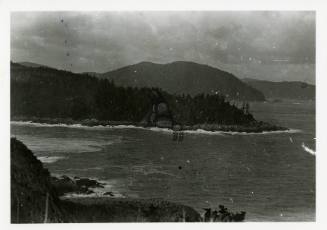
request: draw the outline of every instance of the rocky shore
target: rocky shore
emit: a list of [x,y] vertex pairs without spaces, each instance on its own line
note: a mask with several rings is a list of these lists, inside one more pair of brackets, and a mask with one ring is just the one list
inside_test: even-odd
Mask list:
[[192,208],[184,205],[159,199],[145,199],[115,198],[114,194],[110,192],[106,192],[99,196],[92,197],[86,196],[69,197],[64,195],[71,193],[86,195],[92,194],[94,188],[101,188],[106,185],[93,179],[76,177],[72,178],[67,176],[54,177],[49,172],[27,147],[21,142],[15,138],[11,138],[11,223],[78,223],[101,222],[198,222],[202,221],[211,222],[224,222],[243,221],[245,217],[245,212],[237,213],[232,213],[222,206],[219,211],[215,210],[207,209],[203,216]]
[[[58,196],[63,196],[63,195],[72,193],[75,194],[87,195],[92,194],[94,193],[93,188],[104,188],[104,184],[92,179],[86,178],[81,178],[77,177],[71,178],[65,175],[63,175],[59,177],[51,176],[50,180],[52,185],[54,186],[58,194]],[[106,193],[102,195],[109,195],[113,196],[113,194],[109,192],[106,192]]]
[[235,125],[213,124],[206,124],[184,125],[176,124],[169,126],[156,126],[145,124],[141,122],[117,121],[102,121],[94,119],[75,120],[68,118],[48,118],[26,117],[12,117],[11,121],[27,121],[35,123],[47,124],[51,124],[53,125],[57,124],[74,125],[79,125],[92,127],[95,126],[106,126],[131,125],[137,127],[148,128],[152,127],[165,128],[176,131],[195,131],[200,129],[206,131],[214,132],[217,131],[228,132],[251,133],[258,133],[274,131],[285,131],[290,129],[281,126],[270,124],[265,122],[257,121],[249,125]]
[[50,173],[25,145],[14,138],[11,138],[11,223],[66,223],[75,222],[79,223],[92,222],[179,222],[183,221],[194,222],[202,221],[199,213],[192,208],[187,206],[162,200],[124,199],[113,199],[108,196],[101,197],[75,198],[61,198],[61,195],[71,192],[86,194],[90,193],[92,187],[104,186],[95,180],[84,178],[76,178],[72,179],[64,176],[60,178],[51,177]]

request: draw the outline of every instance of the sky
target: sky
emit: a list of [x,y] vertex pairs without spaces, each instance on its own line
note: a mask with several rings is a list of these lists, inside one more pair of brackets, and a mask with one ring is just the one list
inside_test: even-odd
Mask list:
[[75,72],[104,72],[140,62],[147,61],[158,63],[167,63],[175,61],[190,61],[209,65],[229,71],[241,78],[248,77],[275,81],[286,80],[298,80],[315,83],[315,13],[311,11],[209,11],[203,12],[199,11],[191,12],[174,11],[166,12],[154,11],[140,12],[131,11],[123,12],[69,12],[12,12],[11,17],[11,60],[15,62],[29,61]]

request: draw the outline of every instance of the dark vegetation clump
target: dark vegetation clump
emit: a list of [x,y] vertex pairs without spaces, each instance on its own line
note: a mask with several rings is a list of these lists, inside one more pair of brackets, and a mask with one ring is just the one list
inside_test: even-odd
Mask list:
[[214,211],[210,208],[203,209],[205,210],[204,216],[203,218],[204,222],[240,222],[244,221],[246,212],[242,211],[240,213],[236,213],[230,212],[227,208],[222,205],[219,205],[218,210],[219,211],[215,210]]
[[200,214],[190,207],[174,203],[159,199],[148,199],[110,198],[97,197],[95,198],[77,198],[64,201],[63,207],[71,213],[75,217],[77,222],[83,223],[92,222],[200,222],[201,218]]

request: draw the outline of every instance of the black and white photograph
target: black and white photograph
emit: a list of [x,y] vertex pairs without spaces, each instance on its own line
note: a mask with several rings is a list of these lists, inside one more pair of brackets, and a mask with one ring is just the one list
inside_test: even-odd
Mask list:
[[316,222],[316,12],[312,10],[209,10],[153,10],[45,11],[19,11],[10,11],[10,56],[9,64],[10,102],[10,201],[10,224],[54,223],[224,222]]

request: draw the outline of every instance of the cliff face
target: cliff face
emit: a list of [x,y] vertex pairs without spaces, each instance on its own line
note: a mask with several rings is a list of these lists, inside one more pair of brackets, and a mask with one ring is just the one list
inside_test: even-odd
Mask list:
[[22,142],[12,138],[11,141],[11,223],[31,223],[54,222],[65,222],[64,214],[60,206],[60,202],[50,182],[50,176],[49,171],[43,168],[42,164]]

